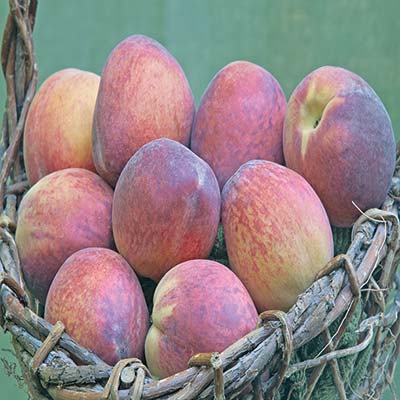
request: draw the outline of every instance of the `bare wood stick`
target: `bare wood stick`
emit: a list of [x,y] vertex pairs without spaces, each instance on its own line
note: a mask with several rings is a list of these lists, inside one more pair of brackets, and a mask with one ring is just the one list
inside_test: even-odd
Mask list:
[[[19,282],[19,277],[18,270],[16,267],[15,262],[10,249],[8,245],[1,240],[1,232],[0,235],[0,273],[2,273],[8,275],[12,278],[17,282]],[[0,288],[0,292],[1,294],[1,290]]]
[[[42,364],[38,371],[40,379],[45,386],[53,385],[63,387],[73,385],[84,385],[97,383],[108,379],[111,375],[112,367],[101,365],[79,366],[71,366],[55,367]],[[135,378],[133,376],[133,380],[126,380],[126,384],[131,384]]]
[[254,400],[264,400],[264,398],[262,390],[261,379],[260,375],[254,379],[254,380],[252,384],[253,390]]
[[[5,215],[15,224],[15,228],[16,228],[17,216],[17,200],[16,196],[12,194],[8,194],[6,197],[6,204],[5,211],[4,215]],[[15,232],[15,230],[11,229],[14,227],[7,226],[7,227],[11,232]]]
[[59,389],[51,386],[48,390],[51,396],[55,400],[108,400],[101,392],[97,391],[76,391],[63,389]]
[[[8,195],[6,198],[5,212],[0,216],[0,220],[4,219],[6,223],[3,225],[0,224],[0,237],[2,241],[0,244],[0,259],[4,262],[2,267],[0,267],[0,273],[3,272],[8,274],[17,281],[19,285],[26,294],[27,296],[27,303],[25,303],[30,308],[32,308],[33,300],[27,290],[23,276],[22,267],[20,261],[18,252],[12,232],[15,232],[16,213],[17,199],[15,195]],[[4,265],[10,266],[9,270],[5,270]]]
[[369,282],[372,290],[372,296],[374,301],[378,307],[379,311],[384,312],[386,307],[385,297],[383,293],[384,289],[383,290],[372,276]]
[[129,399],[132,400],[139,400],[142,398],[143,388],[144,386],[145,372],[144,370],[140,368],[137,372],[137,376],[134,384],[131,389],[129,393]]
[[387,376],[385,373],[385,369],[384,369],[390,358],[390,354],[387,354],[383,363],[383,367],[380,371],[380,373],[370,389],[371,392],[375,393],[376,398],[382,398],[382,394],[384,389],[385,389],[388,384],[387,380]]
[[[7,98],[6,109],[6,113],[7,121],[5,133],[6,137],[2,141],[7,144],[7,148],[11,141],[12,134],[16,128],[17,122],[17,113],[16,104],[15,89],[14,80],[15,78],[14,73],[15,63],[16,41],[15,35],[13,35],[10,42],[5,76],[6,82]],[[5,152],[2,157],[2,161],[7,153]]]
[[[36,14],[38,2],[37,0],[30,0],[29,3],[29,8],[26,9],[27,15],[25,15],[30,24],[30,32],[32,35],[32,33],[34,29],[36,18]],[[32,78],[33,73],[33,69],[31,67],[26,75],[26,81],[25,86],[27,91],[29,84],[29,83]],[[33,48],[32,50],[32,51],[34,55]]]
[[37,80],[37,72],[35,66],[35,71],[31,82],[29,86],[28,91],[25,98],[24,105],[21,111],[21,115],[17,125],[15,129],[15,134],[11,143],[5,154],[4,160],[0,174],[0,201],[3,202],[5,194],[5,186],[7,178],[9,175],[11,168],[16,157],[21,140],[26,117],[36,88]]
[[[3,242],[8,245],[8,249],[11,256],[13,260],[14,267],[12,272],[20,286],[26,293],[26,286],[25,282],[23,278],[22,268],[19,257],[18,251],[13,237],[7,229],[0,229],[0,237]],[[28,300],[28,305],[31,306]]]
[[3,74],[4,76],[6,75],[7,63],[9,58],[10,46],[12,39],[15,35],[15,27],[14,20],[11,14],[9,14],[7,18],[3,34],[1,53],[1,62]]
[[8,286],[12,291],[18,297],[21,302],[27,304],[28,300],[26,295],[24,291],[21,287],[13,278],[6,274],[2,273],[0,273],[0,286],[4,284]]
[[395,342],[397,338],[400,333],[400,318],[398,318],[400,311],[400,290],[396,296],[390,309],[387,315],[387,318],[394,318],[390,321],[388,326],[391,326],[390,332],[386,336],[383,342],[381,347],[382,351],[387,351],[388,347],[391,346],[393,342]]
[[206,366],[214,368],[214,400],[225,400],[224,385],[224,381],[222,363],[219,353],[213,352],[215,353],[203,353],[197,354],[191,357],[188,364],[189,367],[194,366]]
[[6,189],[6,194],[21,194],[28,190],[30,186],[27,180],[23,180],[7,186]]
[[19,32],[18,31],[16,38],[16,43],[15,66],[15,76],[19,78],[15,80],[15,86],[16,104],[17,116],[21,109],[23,103],[23,99],[25,94],[26,71],[25,54],[25,50],[24,45]]
[[380,326],[377,331],[375,336],[373,354],[371,358],[370,367],[370,374],[369,372],[370,380],[370,385],[372,388],[374,379],[376,377],[380,356],[380,346],[379,344],[381,340],[382,329]]
[[125,367],[122,371],[120,379],[121,381],[121,386],[125,389],[130,387],[134,381],[136,376],[136,368],[133,366],[127,366],[129,367]]
[[[3,137],[3,143],[7,143],[7,146],[14,131],[17,123],[18,113],[17,105],[18,101],[17,90],[18,82],[16,82],[15,76],[20,76],[17,74],[24,71],[24,67],[20,68],[16,75],[16,68],[17,64],[21,64],[18,59],[21,57],[21,46],[19,46],[18,36],[18,32],[14,32],[14,35],[8,39],[10,39],[10,43],[8,47],[7,60],[5,60],[5,75],[7,87],[7,104],[5,116],[7,117],[7,123],[4,124]],[[6,154],[2,153],[2,160]]]
[[[21,328],[8,322],[6,326],[8,331],[12,333],[13,337],[23,348],[30,356],[31,359],[39,349],[43,342],[35,338],[22,328]],[[66,366],[75,367],[76,365],[66,354],[58,350],[52,350],[47,356],[46,360],[51,366],[60,368]]]
[[48,355],[58,342],[61,336],[65,329],[64,325],[59,321],[54,325],[54,326],[47,337],[43,342],[41,346],[35,354],[31,362],[30,367],[33,373],[36,374],[40,366],[44,361]]
[[393,280],[393,276],[397,267],[393,262],[397,251],[399,246],[399,240],[400,232],[399,221],[398,216],[394,213],[387,213],[382,216],[387,222],[392,224],[392,226],[388,250],[384,263],[383,267],[383,271],[379,281],[379,287],[383,288],[387,288],[392,281]]
[[[329,365],[332,371],[334,382],[335,383],[340,400],[347,400],[346,392],[344,386],[343,381],[339,368],[338,362],[336,358],[329,362]],[[330,352],[335,351],[335,347],[333,341],[332,343],[332,338],[328,330],[327,330],[325,331],[324,332],[324,336],[325,340],[328,344],[328,349]],[[325,365],[327,364],[323,364],[321,365]]]
[[1,133],[0,155],[0,160],[2,160],[4,156],[5,151],[8,146],[8,129],[7,116],[7,112],[6,110],[3,114],[2,128]]
[[394,374],[397,360],[400,354],[400,333],[398,333],[397,336],[395,343],[394,350],[393,354],[389,362],[388,372],[387,377],[389,383],[393,382]]
[[266,311],[260,314],[259,319],[259,324],[260,322],[264,323],[268,321],[277,321],[281,322],[282,336],[284,339],[284,347],[282,353],[282,357],[281,366],[277,374],[278,378],[274,387],[271,388],[267,398],[273,400],[276,394],[279,390],[279,388],[285,378],[285,374],[289,366],[293,350],[293,336],[292,329],[288,321],[285,313],[281,311],[273,310],[275,311]]
[[[25,60],[25,66],[27,75],[26,79],[30,82],[33,78],[35,58],[33,50],[33,43],[31,33],[31,24],[28,17],[27,17],[22,14],[20,5],[17,0],[9,0],[11,13],[14,17],[15,23],[18,30],[18,35],[23,43]],[[21,59],[17,59],[18,63],[22,61]],[[25,79],[20,83],[24,83],[27,81]]]
[[196,366],[200,367],[203,366],[207,366],[211,367],[211,359],[214,353],[199,353],[194,355],[189,359],[188,364],[188,368]]
[[[118,387],[122,370],[131,362],[137,363],[138,359],[126,359],[118,362],[114,368],[105,386],[99,390],[88,390],[82,387],[80,391],[72,389],[70,390],[52,386],[48,388],[49,392],[54,399],[59,400],[108,400],[106,399],[115,400],[119,400]],[[138,368],[137,376],[134,387],[141,391],[140,386],[143,387],[142,376],[148,368],[145,367],[143,368]]]
[[338,350],[325,354],[317,358],[300,362],[289,367],[285,377],[288,377],[294,373],[304,369],[314,368],[320,365],[328,362],[332,360],[337,359],[358,353],[364,350],[369,344],[373,337],[373,327],[369,327],[368,333],[363,341],[359,344],[355,346],[346,349]]

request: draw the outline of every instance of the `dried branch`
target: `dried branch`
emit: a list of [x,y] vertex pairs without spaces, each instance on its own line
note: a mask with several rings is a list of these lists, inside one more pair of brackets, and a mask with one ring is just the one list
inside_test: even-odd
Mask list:
[[27,180],[23,180],[7,186],[6,189],[6,194],[21,194],[28,190],[29,188],[29,184]]
[[304,369],[308,369],[317,367],[326,363],[332,360],[338,359],[352,355],[360,352],[367,348],[373,337],[373,324],[368,325],[368,332],[364,340],[359,344],[355,346],[346,349],[333,351],[316,358],[308,360],[292,365],[288,370],[285,377],[288,377],[294,373]]
[[[33,48],[32,31],[37,2],[33,2],[31,7],[29,1],[10,0],[10,14],[7,20],[2,43],[1,59],[3,71],[5,75],[7,91],[6,121],[3,133],[3,143],[6,149],[3,155],[0,176],[0,196],[1,208],[3,206],[6,189],[6,183],[14,166],[15,168],[14,175],[20,176],[22,167],[18,158],[18,152],[21,146],[23,131],[27,114],[37,85],[37,68]],[[29,14],[23,12],[28,9]]]
[[[299,297],[298,301],[285,316],[285,324],[291,327],[293,351],[298,349],[323,332],[327,335],[325,354],[288,366],[291,350],[281,351],[289,335],[283,332],[276,323],[270,323],[256,329],[219,354],[217,361],[209,366],[193,367],[160,381],[151,380],[145,366],[137,360],[123,360],[113,368],[107,365],[95,355],[77,344],[66,334],[49,335],[53,327],[24,305],[23,293],[25,289],[14,236],[17,200],[15,196],[7,196],[6,212],[0,220],[0,273],[4,273],[0,290],[0,304],[4,325],[11,334],[20,364],[31,395],[36,399],[90,400],[121,399],[210,399],[214,396],[233,398],[238,397],[243,388],[253,381],[257,400],[263,398],[268,391],[279,386],[283,378],[304,369],[315,368],[313,386],[321,374],[324,366],[330,361],[341,398],[345,398],[345,387],[340,385],[340,375],[336,360],[361,351],[368,346],[377,330],[374,342],[374,356],[370,360],[369,377],[356,391],[362,393],[381,393],[384,387],[391,383],[395,364],[400,351],[400,325],[399,321],[400,297],[395,301],[386,315],[379,313],[387,302],[390,293],[397,264],[400,260],[398,206],[400,199],[400,150],[399,146],[398,163],[388,196],[381,210],[370,210],[355,225],[352,236],[352,242],[345,256],[331,262],[338,269],[319,279]],[[1,61],[7,89],[7,99],[2,128],[2,138],[0,182],[0,200],[3,211],[5,194],[22,194],[28,187],[23,174],[23,164],[20,156],[23,131],[27,114],[37,85],[37,69],[33,47],[32,34],[37,4],[36,0],[9,0],[10,10],[3,35]],[[361,290],[366,285],[377,292],[368,292],[367,317],[359,326],[360,342],[353,347],[337,350],[337,346],[354,312]],[[328,334],[328,327],[339,318],[341,322],[337,331],[331,338]],[[262,381],[259,375],[266,370],[270,374],[267,382]],[[12,283],[8,276],[16,280],[17,286]],[[400,289],[397,284],[396,290],[399,296]]]

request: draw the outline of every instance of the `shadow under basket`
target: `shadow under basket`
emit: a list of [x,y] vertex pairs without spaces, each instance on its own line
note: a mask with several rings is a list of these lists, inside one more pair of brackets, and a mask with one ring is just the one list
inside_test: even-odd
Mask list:
[[398,154],[396,171],[387,197],[381,209],[369,209],[354,225],[352,231],[335,229],[336,256],[331,260],[310,288],[299,297],[297,302],[287,313],[273,311],[260,314],[257,328],[221,353],[206,353],[193,356],[186,370],[162,380],[153,379],[145,365],[139,359],[125,359],[112,367],[68,337],[61,322],[53,326],[41,318],[26,293],[14,237],[18,204],[28,187],[24,170],[21,147],[25,120],[37,85],[37,67],[33,48],[32,33],[37,5],[37,0],[10,0],[10,12],[5,26],[1,54],[2,69],[6,80],[7,96],[2,131],[1,151],[0,196],[2,211],[0,219],[0,287],[0,324],[11,336],[16,356],[31,398],[38,400],[53,398],[61,400],[94,399],[265,399],[340,399],[381,398],[386,387],[391,388],[396,362],[400,349],[400,277],[396,273],[399,256],[399,229],[398,210],[400,195],[400,158]]

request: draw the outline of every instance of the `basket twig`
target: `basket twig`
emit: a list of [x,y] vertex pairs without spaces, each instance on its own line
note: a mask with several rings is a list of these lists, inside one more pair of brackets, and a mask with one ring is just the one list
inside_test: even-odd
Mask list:
[[1,156],[0,191],[1,210],[3,210],[6,191],[6,184],[9,179],[13,183],[15,177],[20,177],[22,169],[21,158],[17,155],[20,149],[26,117],[37,86],[37,66],[35,57],[32,37],[37,5],[37,0],[25,1],[9,0],[10,12],[7,20],[3,36],[1,55],[2,70],[6,81],[7,95],[7,101],[4,119],[2,136],[3,152]]
[[[188,399],[237,398],[251,383],[255,389],[250,398],[256,400],[267,397],[273,398],[285,379],[300,371],[314,369],[310,375],[307,399],[311,395],[326,365],[330,365],[340,398],[358,398],[363,395],[380,396],[385,387],[391,384],[396,363],[400,350],[400,286],[394,283],[397,264],[400,260],[399,244],[400,148],[397,165],[388,196],[381,210],[374,209],[366,212],[354,226],[351,244],[346,253],[331,261],[325,276],[319,276],[310,288],[303,293],[281,321],[263,324],[213,358],[209,355],[206,361],[160,381],[153,379],[145,366],[138,359],[122,360],[114,367],[109,366],[98,357],[78,344],[58,327],[54,327],[32,311],[27,300],[14,234],[16,223],[16,211],[22,194],[28,187],[21,157],[21,148],[24,125],[37,83],[37,69],[32,38],[37,4],[36,0],[9,0],[10,11],[4,31],[1,53],[1,63],[7,89],[7,99],[2,128],[0,186],[1,213],[0,222],[0,302],[3,327],[12,334],[12,340],[28,389],[35,400],[52,398],[56,400],[157,399]],[[374,348],[369,363],[367,376],[358,388],[346,387],[341,381],[338,359],[359,353],[371,344]],[[314,358],[290,364],[290,355],[322,333],[325,337],[325,348]],[[354,314],[358,302],[363,307],[358,330],[359,338],[355,345],[338,349],[339,343]],[[341,321],[336,333],[331,335],[328,329],[336,321]],[[385,306],[394,291],[398,294],[388,310]],[[292,385],[289,398],[294,389]]]

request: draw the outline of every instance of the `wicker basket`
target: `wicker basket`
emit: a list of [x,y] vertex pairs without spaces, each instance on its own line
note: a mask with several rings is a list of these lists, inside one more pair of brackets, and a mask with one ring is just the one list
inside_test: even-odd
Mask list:
[[[325,368],[335,384],[336,399],[381,398],[383,391],[392,381],[397,357],[400,350],[400,278],[395,275],[399,258],[399,231],[398,208],[400,196],[400,156],[388,196],[382,208],[369,210],[355,223],[346,253],[336,256],[326,267],[311,287],[303,293],[289,312],[265,312],[260,315],[259,327],[221,353],[201,354],[192,357],[186,370],[160,381],[153,380],[144,363],[137,359],[122,360],[114,367],[110,367],[95,355],[75,342],[65,333],[61,322],[53,326],[41,318],[25,291],[14,235],[16,224],[16,210],[23,194],[28,187],[24,173],[21,146],[25,120],[37,83],[37,68],[33,49],[32,34],[38,0],[10,0],[10,13],[7,20],[2,44],[1,63],[7,86],[7,98],[2,130],[1,154],[0,197],[3,208],[0,223],[0,285],[1,325],[12,335],[12,342],[32,399],[168,399],[215,399],[232,398],[261,399],[278,397],[283,384],[289,387],[284,398],[299,398],[295,393],[296,382],[289,380],[296,374],[306,370],[307,385],[302,399],[310,399]],[[368,355],[366,372],[355,388],[344,383],[338,361],[353,355],[355,369],[362,353]],[[316,338],[324,343],[322,349],[312,357],[298,361],[293,356]],[[355,321],[357,311],[358,315],[353,333],[357,335],[355,344],[349,347],[338,347],[350,323]],[[362,352],[369,347],[369,353]]]

